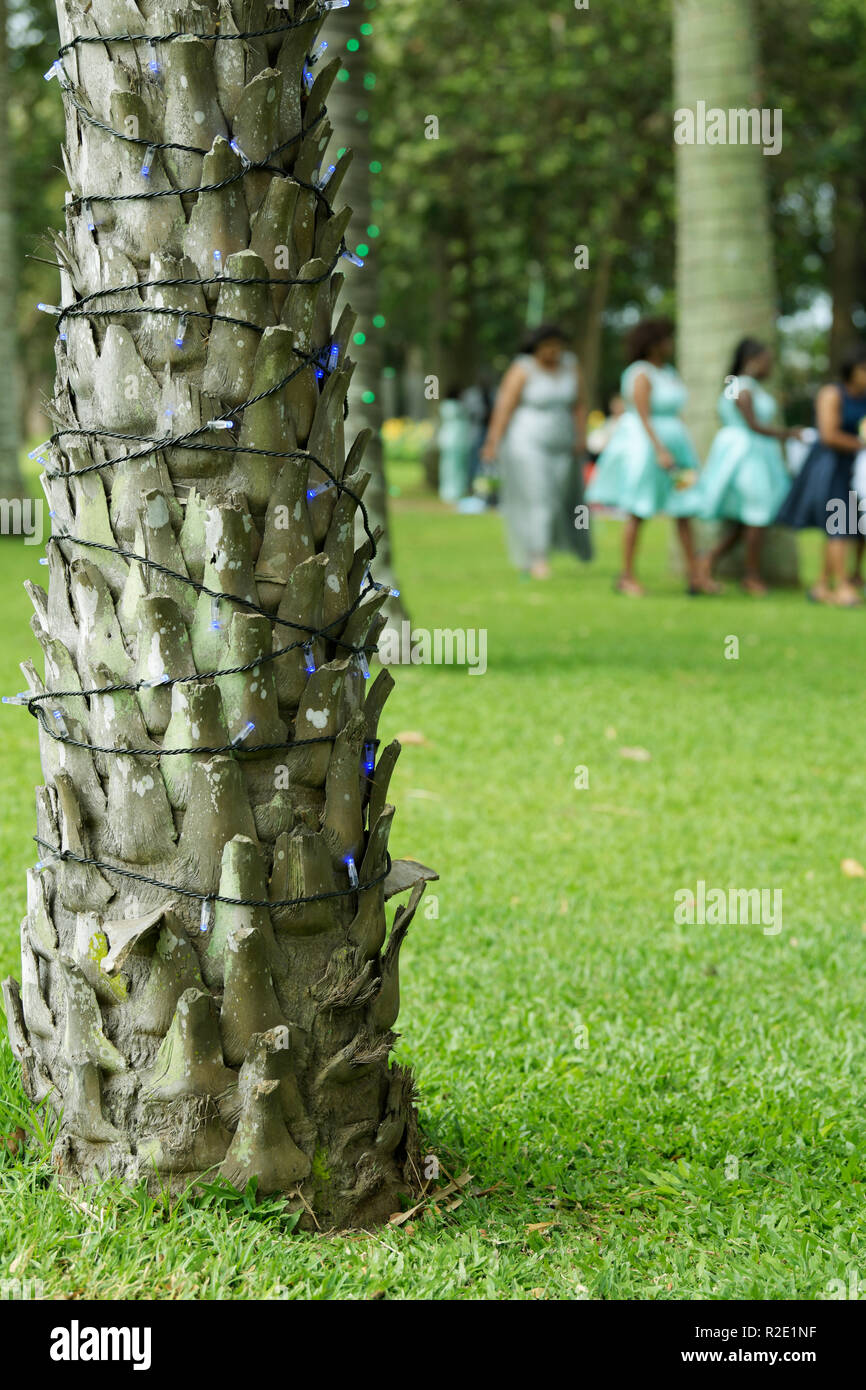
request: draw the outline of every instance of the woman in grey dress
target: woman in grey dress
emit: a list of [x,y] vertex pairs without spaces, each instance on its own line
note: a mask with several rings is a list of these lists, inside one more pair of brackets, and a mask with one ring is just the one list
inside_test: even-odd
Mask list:
[[587,509],[584,503],[580,461],[585,447],[585,408],[580,401],[576,358],[566,350],[566,336],[555,326],[538,328],[502,380],[481,457],[489,463],[498,457],[501,471],[501,509],[505,520],[510,554],[514,564],[537,579],[550,576],[549,554],[554,550],[567,550],[585,560],[592,558]]

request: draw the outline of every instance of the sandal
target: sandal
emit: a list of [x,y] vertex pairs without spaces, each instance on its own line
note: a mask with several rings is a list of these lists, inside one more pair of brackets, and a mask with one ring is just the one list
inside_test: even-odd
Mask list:
[[637,581],[628,579],[624,577],[619,577],[614,584],[614,591],[625,596],[636,598],[640,598],[645,597],[645,590]]
[[767,586],[760,580],[747,578],[743,580],[741,585],[743,592],[754,597],[765,597],[769,593]]

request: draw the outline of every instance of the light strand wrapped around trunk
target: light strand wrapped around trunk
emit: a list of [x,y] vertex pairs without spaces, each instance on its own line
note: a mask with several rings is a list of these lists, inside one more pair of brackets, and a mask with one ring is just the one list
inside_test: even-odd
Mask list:
[[142,5],[58,0],[62,46],[49,76],[61,84],[66,108],[67,232],[56,240],[61,274],[53,438],[39,452],[55,531],[48,548],[49,592],[30,585],[46,677],[24,664],[29,690],[18,698],[37,719],[46,785],[36,792],[40,866],[28,874],[28,913],[22,924],[22,982],[4,985],[10,1034],[30,1096],[63,1112],[54,1163],[71,1180],[111,1174],[179,1190],[204,1173],[297,1195],[307,1221],[327,1228],[382,1221],[417,1179],[417,1131],[410,1073],[389,1062],[397,1000],[397,953],[421,893],[415,891],[385,949],[387,896],[435,875],[421,866],[390,866],[387,791],[395,755],[376,765],[379,714],[393,681],[386,672],[366,684],[389,592],[368,578],[376,543],[363,506],[365,433],[344,447],[352,311],[333,319],[347,244],[348,209],[333,210],[350,153],[321,177],[330,131],[324,102],[339,65],[321,63],[315,40],[326,3]]

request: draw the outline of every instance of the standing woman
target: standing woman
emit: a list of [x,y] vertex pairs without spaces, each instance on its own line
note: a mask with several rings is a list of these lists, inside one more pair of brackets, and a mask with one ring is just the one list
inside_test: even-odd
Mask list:
[[742,588],[747,592],[760,597],[767,592],[760,573],[760,557],[765,531],[773,522],[792,485],[785,465],[780,441],[799,436],[801,431],[779,427],[777,402],[761,384],[772,372],[773,358],[767,346],[748,337],[738,344],[717,409],[723,425],[716,435],[698,483],[682,497],[691,514],[705,521],[727,520],[734,523],[720,543],[705,557],[707,578],[718,560],[732,549],[744,532],[746,567]]
[[846,353],[841,366],[841,382],[822,386],[816,400],[816,420],[819,436],[809,453],[777,517],[778,523],[799,529],[814,528],[824,531],[827,536],[822,574],[816,586],[807,593],[812,601],[843,607],[860,606],[860,596],[846,574],[846,560],[851,541],[858,539],[857,508],[849,505],[855,455],[863,445],[857,431],[866,414],[866,345],[860,343]]
[[580,461],[585,445],[585,408],[580,400],[576,357],[565,350],[566,334],[552,325],[538,328],[505,374],[495,403],[481,457],[487,463],[499,456],[501,471],[501,507],[505,520],[510,554],[515,564],[535,578],[546,579],[550,574],[549,554],[554,549],[568,550],[585,560],[592,558],[588,526],[578,526],[583,495]]
[[635,559],[641,523],[660,512],[674,516],[686,566],[689,593],[716,593],[718,589],[702,568],[696,556],[684,492],[677,491],[676,473],[696,471],[701,465],[680,414],[687,398],[686,388],[671,362],[674,352],[673,325],[668,318],[642,320],[631,331],[627,340],[629,364],[622,376],[621,391],[627,407],[614,435],[601,454],[587,493],[588,500],[627,512],[623,538],[623,570],[616,584],[617,592],[640,598],[645,592],[635,575]]

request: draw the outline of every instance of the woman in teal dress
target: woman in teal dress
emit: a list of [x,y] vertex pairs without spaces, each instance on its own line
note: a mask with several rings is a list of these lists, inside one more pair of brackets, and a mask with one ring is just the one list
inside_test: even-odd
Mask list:
[[706,574],[744,536],[745,548],[745,573],[742,588],[757,597],[767,593],[760,571],[760,556],[766,529],[774,522],[791,486],[780,441],[799,436],[801,431],[778,426],[778,405],[762,384],[772,372],[772,355],[766,345],[748,337],[739,343],[717,408],[723,426],[716,435],[698,483],[682,497],[691,514],[704,521],[729,521],[734,523],[719,544],[706,556]]
[[616,431],[601,455],[587,493],[588,501],[616,508],[628,513],[623,536],[623,570],[615,586],[620,593],[639,598],[644,592],[635,575],[635,558],[641,523],[660,512],[676,517],[678,535],[684,556],[690,594],[719,592],[696,555],[689,518],[688,493],[678,485],[691,478],[699,467],[699,460],[680,415],[687,398],[686,388],[671,363],[674,351],[673,326],[667,318],[643,320],[631,332],[628,339],[629,365],[622,376],[621,393],[628,406]]

